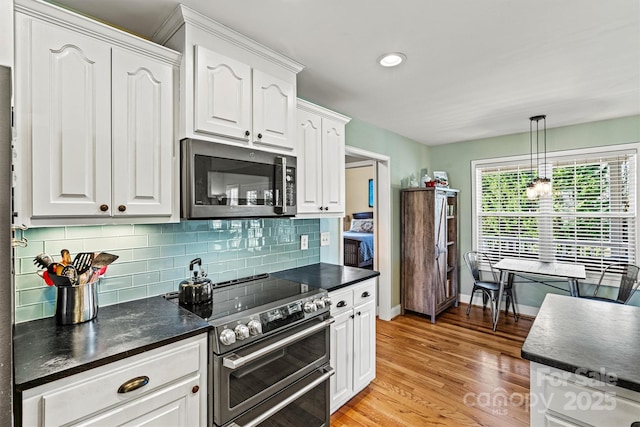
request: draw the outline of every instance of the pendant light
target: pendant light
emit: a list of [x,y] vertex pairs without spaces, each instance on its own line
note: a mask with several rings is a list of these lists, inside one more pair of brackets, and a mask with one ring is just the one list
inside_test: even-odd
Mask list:
[[[529,118],[530,122],[530,159],[532,174],[532,181],[527,184],[526,195],[529,199],[534,199],[543,196],[550,196],[552,188],[551,185],[551,180],[545,176],[539,177],[540,169],[540,121],[543,121],[543,143],[543,165],[546,176],[547,163],[546,156],[546,115],[537,115]],[[537,177],[533,180],[533,138],[534,134],[533,125],[535,121],[536,160],[536,173]]]

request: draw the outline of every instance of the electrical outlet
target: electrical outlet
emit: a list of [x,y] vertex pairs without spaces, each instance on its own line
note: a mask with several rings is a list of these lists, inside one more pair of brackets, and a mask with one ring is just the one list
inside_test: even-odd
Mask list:
[[322,232],[321,235],[321,240],[320,245],[323,246],[328,246],[330,243],[330,232]]
[[303,250],[307,250],[308,248],[308,235],[301,235],[300,245],[300,249]]

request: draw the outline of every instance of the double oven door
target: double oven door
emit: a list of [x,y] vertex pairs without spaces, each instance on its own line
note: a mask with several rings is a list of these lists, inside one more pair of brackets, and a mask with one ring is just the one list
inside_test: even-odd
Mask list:
[[214,426],[290,426],[320,427],[329,425],[329,377],[334,373],[329,366],[330,326],[334,319],[325,313],[258,342],[250,344],[231,353],[212,356],[213,386],[211,400]]

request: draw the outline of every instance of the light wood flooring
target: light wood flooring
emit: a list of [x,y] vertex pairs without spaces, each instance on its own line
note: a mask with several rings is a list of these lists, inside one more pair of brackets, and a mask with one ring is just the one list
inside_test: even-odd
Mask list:
[[507,317],[502,312],[497,332],[492,332],[489,310],[473,306],[470,316],[466,316],[466,303],[451,309],[438,316],[435,324],[431,323],[429,317],[408,312],[388,322],[377,320],[377,367],[376,378],[369,386],[331,416],[332,427],[383,426],[477,426],[506,427],[529,426],[528,398],[529,388],[529,362],[520,357],[520,350],[533,321],[533,317],[522,317],[516,322],[511,314]]

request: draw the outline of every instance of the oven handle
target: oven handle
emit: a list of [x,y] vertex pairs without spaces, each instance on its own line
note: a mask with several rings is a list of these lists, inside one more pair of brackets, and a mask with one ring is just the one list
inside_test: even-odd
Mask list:
[[333,323],[334,323],[334,318],[332,317],[316,325],[303,330],[262,348],[245,356],[240,356],[234,353],[231,354],[223,358],[223,366],[232,370],[234,370],[267,354],[277,350],[305,337],[313,334],[320,330],[324,329]]
[[240,425],[234,422],[229,425],[229,427],[254,427],[270,417],[303,395],[328,379],[334,374],[334,369],[330,367],[326,367],[323,375],[289,397],[281,402],[277,404],[247,423]]

